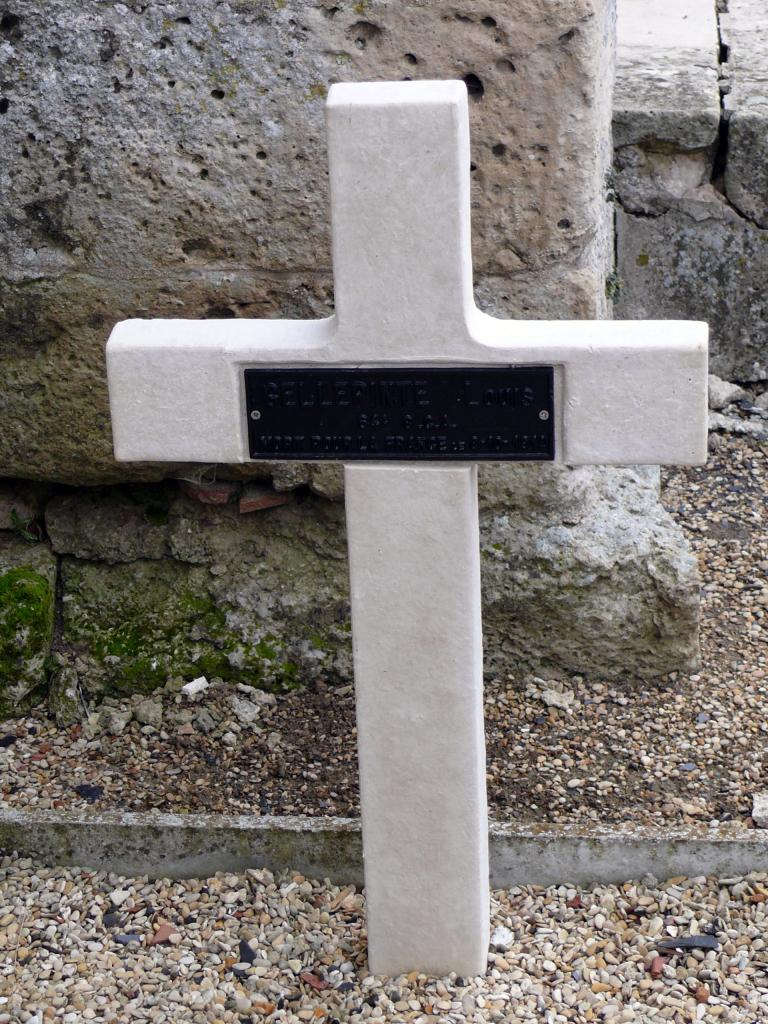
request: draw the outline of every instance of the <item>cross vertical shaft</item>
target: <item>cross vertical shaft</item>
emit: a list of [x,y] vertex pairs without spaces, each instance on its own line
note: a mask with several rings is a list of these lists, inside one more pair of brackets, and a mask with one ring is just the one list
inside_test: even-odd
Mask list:
[[476,465],[403,464],[392,468],[373,465],[345,466],[358,738],[370,969],[373,973],[395,975],[416,969],[439,975],[454,972],[469,976],[484,973],[487,961],[489,908],[487,819],[482,688],[479,543]]
[[466,90],[462,82],[410,82],[332,86],[327,109],[337,346],[353,359],[411,360],[415,352],[438,359],[467,333],[466,320],[474,305],[472,289],[470,203],[470,156]]

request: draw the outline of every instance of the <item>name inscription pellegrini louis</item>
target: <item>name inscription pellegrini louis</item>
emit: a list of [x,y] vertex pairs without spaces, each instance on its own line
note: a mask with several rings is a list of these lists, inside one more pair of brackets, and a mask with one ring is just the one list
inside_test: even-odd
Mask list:
[[250,455],[253,460],[292,458],[347,460],[428,459],[433,460],[552,460],[554,456],[554,404],[552,367],[517,367],[301,368],[245,369],[245,386]]

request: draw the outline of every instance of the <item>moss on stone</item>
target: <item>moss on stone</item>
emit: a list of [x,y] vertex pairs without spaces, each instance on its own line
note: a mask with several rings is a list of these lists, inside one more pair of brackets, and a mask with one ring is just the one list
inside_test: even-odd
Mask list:
[[66,594],[64,641],[86,651],[83,656],[89,661],[89,679],[97,679],[104,693],[149,693],[174,675],[190,679],[200,675],[213,676],[275,690],[289,689],[301,684],[300,669],[286,642],[271,632],[249,639],[228,623],[226,607],[218,605],[208,589],[209,574],[205,568],[166,560],[106,566],[66,558],[64,568]]
[[52,584],[41,574],[28,567],[14,567],[0,575],[0,718],[14,715],[29,709],[41,695],[46,683],[46,660],[49,654],[53,630],[54,608],[54,596]]

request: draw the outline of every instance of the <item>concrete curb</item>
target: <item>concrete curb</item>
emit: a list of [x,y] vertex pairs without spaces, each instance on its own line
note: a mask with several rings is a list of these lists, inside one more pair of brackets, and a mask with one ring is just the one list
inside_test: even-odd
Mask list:
[[[207,877],[218,871],[264,866],[276,871],[295,869],[311,877],[328,878],[335,882],[362,884],[362,846],[359,820],[338,818],[277,817],[74,811],[21,811],[0,809],[0,849],[47,864],[79,866],[110,871],[126,876],[175,877]],[[768,832],[734,828],[713,829],[528,825],[493,823],[490,830],[491,885],[497,889],[519,884],[550,885],[565,882],[581,885],[624,881],[650,873],[660,879],[676,876],[720,875],[728,876],[768,870]]]

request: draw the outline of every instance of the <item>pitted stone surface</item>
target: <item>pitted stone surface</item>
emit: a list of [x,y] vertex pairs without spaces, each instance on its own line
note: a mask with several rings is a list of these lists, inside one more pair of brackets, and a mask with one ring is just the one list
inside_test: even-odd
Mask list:
[[3,128],[10,159],[0,170],[0,195],[8,223],[1,268],[6,402],[0,448],[0,473],[81,483],[159,476],[169,468],[115,467],[111,458],[102,348],[113,322],[131,316],[248,316],[315,317],[330,312],[332,302],[323,103],[330,82],[405,78],[466,78],[472,94],[474,245],[479,294],[487,311],[515,316],[594,317],[604,309],[605,233],[601,185],[610,152],[602,126],[610,109],[609,80],[590,58],[607,27],[601,0],[562,0],[548,4],[468,0],[456,9],[437,3],[411,5],[375,0],[360,9],[323,2],[248,5],[201,0],[191,9],[175,2],[77,5],[68,0],[19,0],[1,42],[5,70]]
[[616,305],[617,317],[644,318],[650,314],[671,318],[706,309],[709,313],[713,342],[710,355],[710,371],[726,379],[741,381],[760,380],[768,377],[768,349],[766,342],[768,319],[765,297],[768,286],[768,233],[741,217],[719,197],[713,196],[709,201],[685,200],[656,217],[638,216],[617,210],[617,271],[623,285]]

